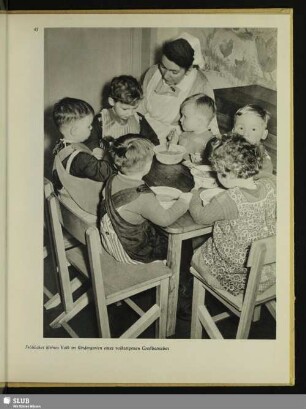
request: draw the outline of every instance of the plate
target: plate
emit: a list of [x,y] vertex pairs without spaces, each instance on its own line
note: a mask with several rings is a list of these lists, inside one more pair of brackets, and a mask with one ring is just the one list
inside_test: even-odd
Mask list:
[[214,188],[202,191],[200,194],[200,197],[203,203],[203,205],[207,205],[211,200],[212,198],[220,193],[225,191],[225,189],[220,188],[216,187],[218,188]]
[[154,186],[156,187],[151,187],[151,189],[155,194],[157,199],[164,208],[167,209],[171,207],[179,197],[181,195],[182,191],[178,189],[170,187],[164,186]]

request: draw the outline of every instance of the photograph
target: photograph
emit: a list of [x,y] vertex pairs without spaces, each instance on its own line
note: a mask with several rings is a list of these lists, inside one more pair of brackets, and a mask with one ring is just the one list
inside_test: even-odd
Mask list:
[[276,260],[277,94],[277,28],[224,28],[141,28],[44,28],[44,100],[45,150],[44,155],[45,199],[44,296],[44,338],[78,337],[83,338],[199,338],[276,339]]

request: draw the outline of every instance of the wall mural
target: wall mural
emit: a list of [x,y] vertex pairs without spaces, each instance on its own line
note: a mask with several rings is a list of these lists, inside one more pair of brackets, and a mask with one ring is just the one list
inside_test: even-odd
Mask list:
[[204,56],[209,79],[214,88],[220,88],[253,84],[257,84],[276,90],[277,48],[277,30],[268,28],[229,28],[227,29],[213,28],[211,29],[197,29],[197,34],[201,41],[203,56]]

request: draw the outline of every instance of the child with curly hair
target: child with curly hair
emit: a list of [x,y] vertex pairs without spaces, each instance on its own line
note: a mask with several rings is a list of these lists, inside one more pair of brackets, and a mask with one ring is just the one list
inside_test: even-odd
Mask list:
[[[259,172],[262,162],[262,156],[259,147],[247,141],[240,135],[234,134],[230,137],[224,138],[219,141],[219,145],[215,146],[210,159],[219,181],[226,190],[215,196],[207,205],[203,206],[199,191],[195,192],[190,204],[190,213],[195,221],[200,224],[213,224],[213,232],[211,237],[200,247],[195,252],[192,259],[192,264],[208,283],[216,288],[224,289],[236,296],[244,291],[247,277],[247,270],[245,266],[248,252],[252,242],[275,234],[276,230],[276,185],[274,175],[269,175],[265,178],[255,179],[254,176]],[[275,283],[275,264],[267,266],[263,269],[259,291],[263,291]]]

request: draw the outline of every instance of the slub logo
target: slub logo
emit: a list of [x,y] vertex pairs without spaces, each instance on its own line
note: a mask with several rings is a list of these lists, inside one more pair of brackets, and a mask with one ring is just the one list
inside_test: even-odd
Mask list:
[[5,404],[9,405],[11,401],[11,398],[9,397],[4,397],[3,400],[4,404]]

